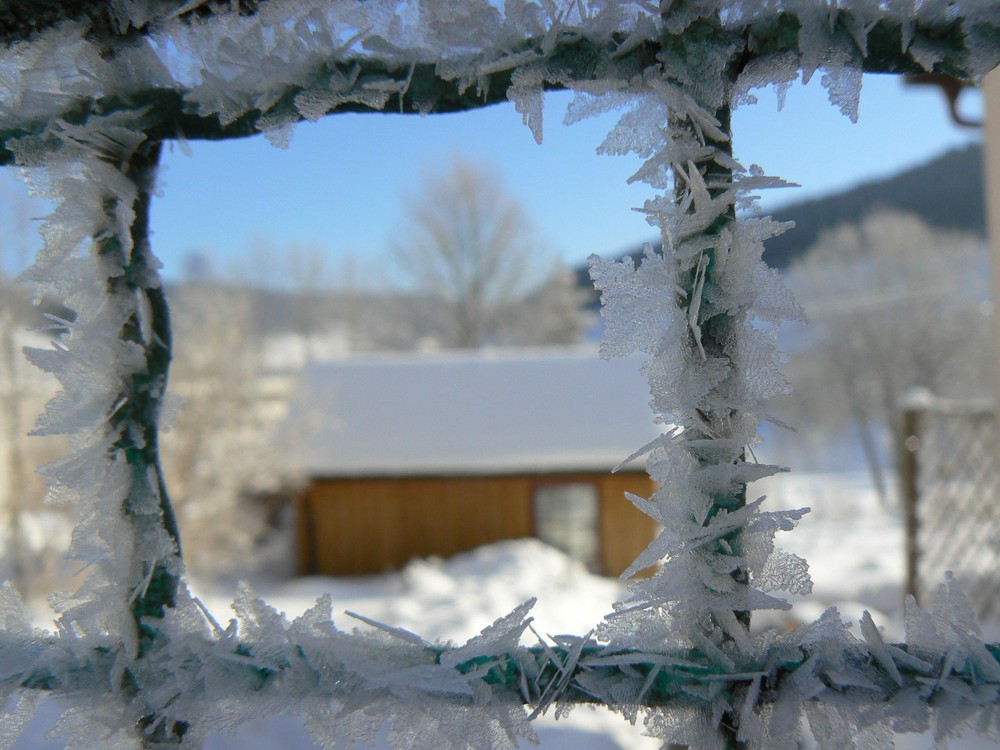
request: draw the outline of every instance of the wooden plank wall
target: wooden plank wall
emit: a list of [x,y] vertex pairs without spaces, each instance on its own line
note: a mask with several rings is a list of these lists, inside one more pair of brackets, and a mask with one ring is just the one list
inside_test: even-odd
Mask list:
[[618,575],[652,539],[656,525],[623,497],[625,490],[648,497],[654,486],[645,473],[630,472],[613,475],[603,474],[525,475],[488,477],[420,477],[315,480],[298,502],[298,568],[302,574],[363,575],[398,569],[415,557],[435,556],[447,557],[491,542],[533,536],[532,496],[537,485],[567,482],[589,482],[598,486],[600,497],[599,527],[602,565],[605,574]]
[[640,511],[624,496],[626,491],[647,499],[655,490],[656,485],[645,472],[622,472],[615,474],[599,475],[597,479],[601,495],[601,509],[600,522],[602,573],[616,578],[628,567],[655,536],[657,525],[651,518]]

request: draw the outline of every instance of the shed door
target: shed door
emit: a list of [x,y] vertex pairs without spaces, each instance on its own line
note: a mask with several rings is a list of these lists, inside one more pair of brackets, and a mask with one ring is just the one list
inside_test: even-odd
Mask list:
[[593,484],[581,482],[560,484],[546,484],[535,488],[533,502],[535,533],[540,540],[561,550],[595,570],[600,567],[598,531],[598,490]]

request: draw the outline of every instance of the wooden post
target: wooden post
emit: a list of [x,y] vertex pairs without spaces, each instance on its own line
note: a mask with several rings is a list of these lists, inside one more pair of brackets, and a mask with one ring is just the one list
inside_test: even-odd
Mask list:
[[919,432],[921,409],[914,404],[906,404],[902,413],[901,426],[902,434],[900,444],[902,448],[899,458],[900,491],[905,523],[905,593],[919,600],[920,593],[918,575],[919,550],[918,541],[918,481],[920,437]]
[[[984,101],[984,174],[987,226],[992,258],[992,289],[994,302],[1000,301],[1000,70],[994,70],[985,76],[982,86]],[[1000,374],[1000,326],[994,325],[994,354],[995,372]],[[1000,376],[995,375],[994,392],[994,403],[1000,406]],[[995,447],[997,465],[1000,466],[1000,441]]]

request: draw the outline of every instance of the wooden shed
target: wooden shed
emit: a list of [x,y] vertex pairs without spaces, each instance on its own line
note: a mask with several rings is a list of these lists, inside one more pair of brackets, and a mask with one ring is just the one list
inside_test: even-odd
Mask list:
[[302,574],[357,575],[397,569],[416,556],[447,556],[500,540],[534,536],[573,555],[598,572],[617,576],[653,538],[656,525],[625,498],[626,491],[648,498],[655,487],[638,461],[613,474],[612,468],[663,430],[652,420],[647,386],[634,359],[602,361],[593,349],[441,353],[312,363],[304,369],[293,414],[296,424],[305,425],[300,455],[310,483],[296,503],[298,568]]

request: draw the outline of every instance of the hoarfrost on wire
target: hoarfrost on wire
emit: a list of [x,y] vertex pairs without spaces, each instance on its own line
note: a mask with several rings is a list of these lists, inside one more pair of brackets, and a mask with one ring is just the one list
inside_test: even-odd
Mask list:
[[[754,88],[773,84],[781,94],[798,77],[820,74],[834,104],[855,119],[868,36],[879,20],[898,27],[900,48],[927,71],[946,57],[942,42],[917,30],[959,22],[968,41],[966,68],[981,76],[996,62],[996,44],[985,29],[1000,9],[996,2],[851,2],[847,30],[833,23],[842,6],[820,0],[654,4],[642,2],[424,2],[315,2],[271,0],[249,15],[219,10],[208,22],[181,18],[196,3],[114,2],[109,5],[120,30],[152,24],[140,41],[107,51],[81,22],[67,22],[0,51],[0,131],[31,133],[6,142],[24,166],[44,168],[32,179],[61,203],[42,229],[46,247],[26,276],[41,294],[52,291],[76,311],[65,340],[29,356],[64,385],[38,423],[39,433],[70,433],[73,453],[43,469],[54,499],[78,504],[81,517],[70,554],[90,569],[78,592],[53,597],[57,633],[32,629],[12,587],[0,589],[0,696],[9,708],[0,721],[0,747],[10,744],[33,712],[40,687],[57,688],[71,706],[56,727],[76,747],[133,747],[165,732],[196,748],[204,736],[265,715],[299,713],[324,748],[374,741],[382,730],[396,748],[513,748],[516,737],[533,737],[525,704],[537,715],[573,691],[607,704],[664,740],[709,749],[737,740],[759,748],[793,748],[804,713],[825,748],[884,746],[890,730],[921,731],[932,725],[942,739],[971,724],[995,735],[1000,729],[1000,669],[954,582],[948,581],[933,610],[907,609],[907,648],[887,644],[868,616],[857,640],[834,610],[789,634],[749,631],[749,612],[787,607],[780,594],[810,591],[806,562],[775,547],[775,534],[793,528],[806,509],[766,513],[742,495],[746,484],[780,470],[747,460],[769,399],[788,390],[768,324],[802,315],[778,276],[760,261],[764,241],[788,227],[765,219],[736,220],[736,209],[753,204],[755,191],[784,184],[732,159],[721,110],[752,99]],[[662,237],[662,254],[648,248],[640,262],[591,259],[607,322],[605,356],[645,352],[652,408],[666,428],[661,438],[639,451],[660,488],[649,498],[629,498],[664,529],[624,575],[659,564],[653,575],[630,582],[631,599],[618,603],[591,637],[562,637],[530,651],[521,643],[530,624],[529,601],[461,646],[429,644],[413,633],[359,619],[369,627],[348,632],[334,627],[328,598],[291,623],[244,587],[234,603],[236,617],[223,626],[180,585],[173,606],[138,621],[133,607],[159,579],[183,573],[176,539],[168,532],[157,466],[130,460],[153,446],[166,375],[152,376],[151,357],[166,345],[156,319],[160,280],[135,207],[153,188],[127,166],[156,151],[144,134],[146,108],[126,109],[151,91],[179,91],[187,110],[228,124],[259,111],[258,128],[276,143],[286,142],[294,121],[317,118],[341,103],[383,109],[394,94],[408,95],[415,66],[426,63],[462,89],[482,92],[495,74],[511,72],[508,96],[541,141],[543,88],[554,84],[577,90],[569,120],[613,109],[624,113],[599,150],[609,154],[636,153],[646,160],[634,177],[658,192],[641,209]],[[724,74],[733,55],[750,52],[747,30],[779,10],[798,19],[795,47],[755,57],[733,82]],[[605,49],[598,81],[576,81],[556,59],[560,49],[581,40]],[[669,38],[676,47],[643,72],[618,63],[634,49]],[[723,29],[722,42],[698,41],[684,32],[708,20]],[[650,691],[684,674],[667,705],[646,707]],[[359,64],[373,59],[409,74],[360,78]],[[106,97],[127,108],[81,117],[76,107]],[[501,676],[520,675],[512,691]]]

